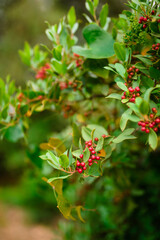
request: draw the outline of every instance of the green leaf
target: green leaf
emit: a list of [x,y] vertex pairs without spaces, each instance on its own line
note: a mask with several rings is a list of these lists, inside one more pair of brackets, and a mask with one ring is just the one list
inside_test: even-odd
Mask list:
[[86,0],[85,4],[86,8],[91,14],[93,17],[94,13],[94,6],[92,1],[90,0]]
[[60,74],[65,74],[67,72],[67,68],[66,64],[56,60],[57,59],[51,59],[51,61],[56,72]]
[[113,93],[108,96],[105,98],[111,98],[121,100],[121,95],[116,93]]
[[150,67],[149,69],[150,77],[156,80],[160,80],[160,70],[156,69],[158,68]]
[[59,158],[60,165],[64,168],[70,167],[69,166],[69,159],[67,155],[66,154],[62,154],[61,156],[60,154],[60,160]]
[[48,183],[50,183],[56,180],[63,179],[65,179],[71,176],[73,174],[69,174],[71,175],[62,176],[50,178],[48,179]]
[[91,124],[87,125],[88,128],[92,130],[95,129],[93,136],[94,139],[96,137],[100,139],[103,134],[108,135],[108,134],[107,130],[103,127],[96,124]]
[[150,107],[148,102],[144,100],[143,100],[139,106],[139,110],[143,115],[147,115],[149,111]]
[[124,62],[126,58],[126,49],[124,45],[118,42],[115,42],[114,44],[114,48],[116,55],[118,59]]
[[99,0],[95,0],[93,1],[94,7],[97,7],[99,3]]
[[23,52],[22,50],[19,50],[19,54],[23,63],[29,66],[31,65],[31,59],[32,51],[29,44],[26,42],[25,43]]
[[127,92],[128,90],[128,89],[125,85],[125,84],[121,82],[117,82],[118,87],[123,90]]
[[144,95],[144,100],[148,102],[149,102],[150,96],[152,91],[157,88],[160,88],[160,85],[159,84],[154,87],[152,87],[148,89],[147,90]]
[[72,126],[73,134],[73,143],[77,148],[79,145],[79,140],[81,136],[81,133],[79,128],[74,122]]
[[52,152],[48,150],[48,153],[47,151],[46,155],[53,165],[55,169],[61,169],[59,161],[59,158],[55,156]]
[[112,141],[115,143],[119,143],[125,140],[130,139],[135,139],[136,137],[132,135],[131,135],[135,129],[134,128],[131,128],[124,130],[124,132],[123,132],[117,137]]
[[137,58],[147,65],[152,65],[153,64],[151,60],[147,58],[140,55],[135,55],[133,56]]
[[132,113],[132,110],[131,109],[127,109],[122,115],[120,121],[120,127],[122,131],[126,128],[127,123],[129,119],[129,117]]
[[86,146],[86,148],[83,154],[83,158],[84,162],[87,162],[90,156],[90,152],[88,148]]
[[90,167],[88,173],[88,175],[95,176],[97,177],[100,176],[99,165],[95,163],[93,163]]
[[82,127],[82,136],[85,141],[87,141],[91,140],[91,134],[92,130],[90,128],[86,127]]
[[108,3],[104,4],[100,13],[99,19],[100,17],[100,22],[102,29],[104,27],[107,21],[108,13],[108,4],[106,4]]
[[148,140],[150,147],[154,150],[157,148],[158,142],[157,134],[152,130],[154,129],[150,129],[150,131],[149,135]]
[[72,152],[73,156],[77,157],[78,159],[81,153],[82,155],[82,152],[79,148],[78,150],[76,150]]
[[71,151],[71,148],[69,151],[69,166],[71,166],[75,161],[75,157],[74,159]]
[[13,142],[14,142],[14,143],[18,141],[19,139],[24,138],[24,134],[23,130],[22,125],[20,122],[19,124],[8,128],[5,133],[4,136],[8,141]]
[[71,27],[72,29],[76,21],[76,17],[75,8],[72,6],[69,11],[67,15],[67,18],[68,22]]
[[116,71],[117,71],[122,78],[126,77],[125,76],[126,71],[122,64],[118,63],[116,63],[115,66]]
[[89,46],[89,48],[85,48],[77,46],[73,47],[72,50],[76,53],[87,58],[96,59],[106,58],[110,57],[114,55],[114,51],[113,44],[114,46],[114,41],[111,35],[105,31],[95,24],[90,24],[83,29],[83,35]]
[[101,136],[98,142],[95,150],[96,150],[96,152],[100,151],[103,147],[104,142],[104,138],[102,137]]

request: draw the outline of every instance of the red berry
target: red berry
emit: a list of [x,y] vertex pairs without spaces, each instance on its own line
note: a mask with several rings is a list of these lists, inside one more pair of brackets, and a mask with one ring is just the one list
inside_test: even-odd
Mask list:
[[86,170],[87,169],[85,165],[83,168],[83,170]]
[[89,141],[88,146],[92,146],[92,143],[90,142]]
[[156,132],[158,132],[158,128],[156,126],[153,130]]
[[158,50],[159,48],[160,47],[155,47],[155,50]]
[[90,166],[94,163],[89,163],[89,167]]
[[133,77],[130,75],[128,75],[128,78],[131,79]]
[[150,128],[153,128],[154,126],[151,122],[149,125]]
[[135,98],[136,96],[136,94],[133,94],[132,97]]
[[152,48],[155,48],[157,46],[154,44],[153,43]]
[[148,18],[143,18],[143,22],[144,20],[146,23],[147,19]]
[[135,69],[136,68],[133,64],[132,68]]
[[158,118],[156,119],[155,120],[156,123],[160,123],[160,118]]
[[83,162],[81,162],[81,166],[84,167],[85,165],[85,163]]
[[147,128],[143,127],[142,126],[141,131],[146,131],[146,129]]
[[140,91],[140,88],[138,86],[134,89],[138,92]]
[[92,151],[94,149],[91,147],[90,146],[89,151]]
[[146,123],[142,122],[141,125],[143,127],[147,126],[146,125]]
[[104,138],[108,137],[104,134],[101,136]]
[[135,103],[133,102],[135,102],[135,98],[131,98],[130,101],[131,102]]
[[92,163],[92,159],[88,159],[88,162],[91,163]]
[[131,66],[129,69],[130,73],[133,69]]
[[121,98],[122,100],[126,98],[125,97],[124,94]]
[[92,155],[91,157],[94,161],[96,157],[95,156],[95,155]]
[[139,69],[134,70],[137,72],[139,72]]
[[127,89],[131,92],[134,92],[134,89],[131,87],[130,87]]
[[131,72],[130,75],[133,76],[134,74],[135,73]]
[[96,136],[94,140],[97,141],[99,140]]
[[147,26],[145,23],[143,26],[144,30]]
[[96,160],[94,163],[98,164],[98,162]]
[[160,43],[158,43],[155,45],[159,47],[160,45]]
[[144,17],[141,16],[139,19],[139,20],[143,21]]
[[140,93],[137,93],[136,96],[139,97],[140,95]]
[[77,167],[78,167],[82,164],[78,161],[77,160],[77,165],[76,163]]
[[142,122],[140,121],[139,120],[138,125],[141,126]]
[[80,154],[79,158],[80,156],[81,160],[83,158],[83,154]]
[[156,108],[152,108],[152,112],[157,113],[157,109]]
[[153,16],[155,13],[155,11],[153,9],[151,13]]
[[148,129],[145,130],[147,134],[148,133],[151,131]]
[[94,149],[91,153],[94,154],[96,153]]
[[139,20],[139,24],[143,23],[141,22],[143,21]]
[[98,156],[96,156],[96,160],[100,160],[100,157]]
[[85,144],[86,146],[88,143],[88,141],[86,141]]
[[150,116],[150,118],[153,118],[154,116],[155,115],[151,113]]
[[155,123],[156,124],[154,120],[152,123],[154,127]]
[[82,169],[78,169],[78,172],[81,174],[83,170]]

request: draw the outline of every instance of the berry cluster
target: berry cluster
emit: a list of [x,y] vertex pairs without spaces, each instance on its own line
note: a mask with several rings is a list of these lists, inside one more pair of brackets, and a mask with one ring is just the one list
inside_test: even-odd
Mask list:
[[143,24],[143,26],[144,30],[147,26],[147,22],[149,18],[147,17],[149,16],[143,17],[141,16],[139,19],[139,24]]
[[158,44],[153,44],[152,46],[152,50],[157,51],[159,50],[160,44],[160,43],[156,43]]
[[[160,19],[158,19],[157,22],[160,23]],[[160,14],[157,16],[160,17]]]
[[138,67],[137,69],[134,65],[127,70],[128,73],[128,77],[129,81],[128,80],[129,84],[131,79],[132,81],[132,78],[135,74],[139,72],[139,71]]
[[127,92],[123,92],[123,94],[121,98],[123,100],[124,99],[128,99],[130,103],[131,102],[135,103],[136,96],[137,97],[141,96],[140,95],[139,91],[140,93],[140,89],[137,85],[137,88],[136,86],[134,90],[132,87],[129,87]]
[[72,87],[75,92],[77,89],[78,84],[74,82],[70,81],[67,82],[59,82],[59,86],[61,90],[68,89],[66,88]]
[[81,66],[82,66],[84,61],[83,60],[83,59],[79,57],[81,56],[75,53],[72,55],[74,55],[74,59],[76,64],[76,67],[81,68]]
[[158,132],[160,129],[160,117],[158,117],[156,116],[157,110],[156,108],[152,108],[152,112],[149,117],[147,121],[140,121],[139,120],[138,125],[141,126],[141,131],[143,131],[147,133],[151,132],[150,131],[150,127],[151,128],[156,132]]
[[[100,160],[100,155],[99,157],[96,151],[95,152],[96,144],[97,143],[99,139],[96,137],[94,140],[94,142],[91,140],[85,142],[85,148],[88,148],[90,152],[90,156],[88,160],[88,162],[89,163],[85,163],[83,160],[83,154],[80,154],[79,158],[83,161],[82,162],[81,162],[77,160],[76,169],[79,173],[81,173],[87,169],[86,164],[89,166],[90,166],[94,163],[98,164],[98,162],[96,161]],[[106,137],[106,135],[102,135],[102,137]]]
[[45,79],[47,76],[47,72],[46,71],[51,68],[50,64],[48,63],[46,63],[44,67],[43,65],[38,71],[35,77],[37,78],[35,79]]

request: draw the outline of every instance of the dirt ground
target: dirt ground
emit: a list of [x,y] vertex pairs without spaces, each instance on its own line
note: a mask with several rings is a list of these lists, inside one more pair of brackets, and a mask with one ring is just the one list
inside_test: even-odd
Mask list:
[[0,204],[0,240],[62,240],[62,238],[61,237],[57,235],[56,230],[55,233],[51,229],[46,226],[45,226],[38,224],[32,224],[28,221],[25,213],[23,209],[17,207],[13,207],[5,205],[1,203]]

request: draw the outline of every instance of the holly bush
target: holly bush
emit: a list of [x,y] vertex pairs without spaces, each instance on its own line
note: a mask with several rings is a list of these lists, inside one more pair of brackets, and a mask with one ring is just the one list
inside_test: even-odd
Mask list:
[[[41,162],[44,168],[48,166],[50,170],[42,179],[51,186],[54,192],[58,208],[65,218],[72,220],[66,227],[64,222],[60,226],[64,232],[64,239],[159,239],[160,235],[157,224],[159,213],[158,197],[160,193],[158,186],[158,157],[160,142],[160,9],[159,0],[152,1],[148,0],[133,0],[127,3],[131,10],[124,10],[118,19],[108,17],[109,6],[106,2],[99,11],[99,0],[86,0],[85,6],[88,11],[84,16],[88,22],[82,31],[84,41],[83,46],[79,46],[76,32],[79,28],[80,21],[76,19],[75,8],[71,7],[66,17],[61,20],[59,24],[52,25],[48,24],[46,35],[51,42],[50,46],[37,45],[33,48],[27,43],[19,53],[22,60],[29,68],[32,74],[32,80],[28,80],[24,89],[18,88],[12,80],[8,77],[6,81],[0,80],[0,131],[1,137],[14,143],[23,138],[26,145],[30,145],[28,135],[34,116],[47,117],[52,113],[60,116],[61,121],[65,123],[65,128],[60,128],[57,133],[50,132],[46,142],[42,142],[37,146],[39,157],[35,155],[36,161]],[[59,128],[59,122],[50,122],[55,128]],[[76,219],[80,220],[74,223]]]

